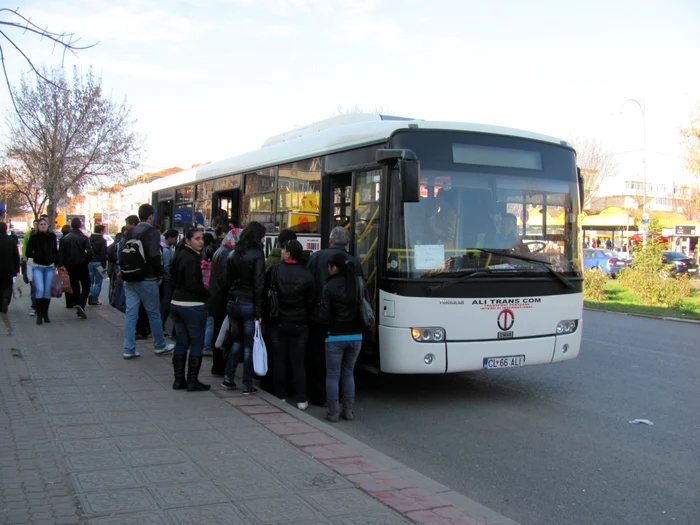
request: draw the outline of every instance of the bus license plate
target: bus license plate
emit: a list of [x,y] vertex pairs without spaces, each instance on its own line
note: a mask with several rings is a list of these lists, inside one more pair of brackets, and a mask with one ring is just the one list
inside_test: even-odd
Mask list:
[[518,356],[513,356],[495,357],[483,358],[483,369],[506,368],[511,368],[523,366],[525,361],[525,355],[520,355]]

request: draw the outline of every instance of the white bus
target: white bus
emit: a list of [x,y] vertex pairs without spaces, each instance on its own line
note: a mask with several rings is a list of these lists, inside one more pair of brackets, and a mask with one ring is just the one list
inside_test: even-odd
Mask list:
[[360,260],[376,312],[377,330],[366,336],[360,362],[383,372],[405,374],[459,372],[551,363],[574,359],[580,350],[583,302],[582,254],[579,221],[582,186],[573,147],[565,141],[525,131],[475,124],[421,121],[375,115],[344,115],[268,139],[259,150],[183,172],[152,182],[152,198],[162,227],[182,228],[187,224],[208,224],[212,216],[223,216],[240,226],[254,219],[268,227],[267,251],[274,246],[278,232],[287,227],[295,230],[306,249],[327,248],[330,229],[339,225],[350,229],[352,240],[350,251]]

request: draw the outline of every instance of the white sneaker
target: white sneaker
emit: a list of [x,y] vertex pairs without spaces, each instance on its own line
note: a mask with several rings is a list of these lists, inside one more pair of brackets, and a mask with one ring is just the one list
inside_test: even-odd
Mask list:
[[174,350],[175,344],[170,343],[172,344],[167,344],[164,348],[160,349],[155,349],[155,353],[156,355],[160,355],[171,352]]
[[297,404],[297,408],[300,410],[304,411],[308,408],[309,404],[308,402],[298,402]]

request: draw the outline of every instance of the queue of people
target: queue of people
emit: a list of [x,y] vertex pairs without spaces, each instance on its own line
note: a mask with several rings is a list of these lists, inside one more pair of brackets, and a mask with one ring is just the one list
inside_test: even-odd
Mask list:
[[[191,392],[210,390],[211,386],[198,381],[206,347],[212,349],[212,375],[222,377],[222,385],[229,389],[239,388],[235,382],[236,368],[243,362],[241,392],[246,396],[258,392],[254,384],[253,350],[256,325],[260,324],[267,347],[270,369],[262,384],[282,400],[293,396],[299,409],[306,410],[310,403],[328,406],[327,420],[334,422],[342,418],[353,420],[355,394],[354,369],[362,343],[363,324],[360,315],[358,277],[362,277],[361,267],[347,250],[350,239],[348,230],[339,226],[331,231],[329,248],[311,254],[305,251],[292,230],[284,230],[279,235],[279,250],[273,250],[266,261],[264,250],[266,228],[258,222],[250,222],[243,229],[215,230],[215,221],[209,231],[194,227],[186,230],[182,238],[173,249],[176,237],[171,231],[161,234],[155,223],[153,206],[145,204],[139,207],[138,224],[125,228],[112,257],[113,294],[119,286],[126,293],[123,356],[127,360],[137,358],[135,335],[139,308],[144,307],[149,323],[156,355],[173,352],[173,389]],[[174,344],[167,344],[164,333],[165,320],[172,317]],[[221,330],[226,321],[229,330]]]

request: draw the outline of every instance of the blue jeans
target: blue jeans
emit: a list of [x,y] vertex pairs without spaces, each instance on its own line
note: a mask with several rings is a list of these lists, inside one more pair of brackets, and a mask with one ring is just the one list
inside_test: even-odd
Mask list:
[[207,321],[206,306],[202,305],[190,306],[171,305],[171,315],[176,327],[176,341],[174,351],[174,355],[179,355],[186,356],[189,348],[189,357],[202,357],[203,352],[205,327]]
[[35,287],[35,299],[51,299],[51,289],[55,271],[54,265],[44,267],[32,266],[32,276]]
[[330,404],[339,402],[339,383],[342,383],[342,395],[344,399],[350,399],[355,397],[354,367],[360,352],[362,344],[361,340],[357,341],[347,341],[325,342],[326,366],[326,390],[327,400]]
[[146,280],[135,282],[124,282],[123,286],[126,298],[126,313],[124,325],[124,350],[126,354],[134,353],[136,347],[135,334],[139,311],[139,307],[142,302],[148,316],[155,349],[158,350],[164,349],[167,345],[163,333],[160,315],[159,292],[157,282],[153,280]]
[[207,317],[206,324],[206,329],[204,339],[204,349],[208,351],[212,349],[213,345],[214,319],[213,317]]
[[103,277],[101,272],[102,270],[102,264],[99,262],[88,262],[88,267],[90,278],[90,289],[88,298],[90,302],[98,302],[99,297],[101,292]]
[[244,351],[243,386],[243,390],[251,390],[254,372],[252,359],[254,332],[255,334],[255,309],[254,304],[241,301],[229,301],[227,307],[227,312],[230,324],[230,337],[234,342],[226,364],[224,380],[231,382],[234,380],[236,367],[239,361],[239,356],[242,346]]

